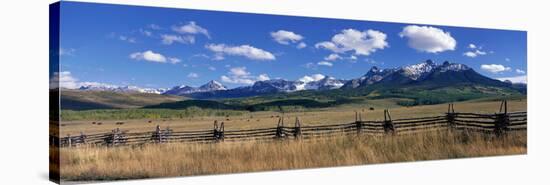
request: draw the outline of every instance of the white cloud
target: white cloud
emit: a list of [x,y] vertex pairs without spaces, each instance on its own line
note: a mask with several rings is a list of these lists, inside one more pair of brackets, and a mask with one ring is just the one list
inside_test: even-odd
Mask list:
[[223,59],[223,54],[238,56],[243,56],[250,59],[255,60],[276,60],[275,56],[271,53],[267,51],[248,45],[233,46],[222,44],[209,44],[205,46],[209,51],[215,52],[215,57]]
[[263,81],[270,80],[270,77],[266,74],[260,74],[257,78],[258,81]]
[[143,29],[140,29],[139,32],[144,35],[148,37],[152,36],[153,33],[151,31]]
[[75,77],[73,77],[70,71],[62,71],[58,73],[57,72],[53,74],[55,75],[50,79],[50,88],[55,88],[59,87],[69,89],[77,89],[81,87],[82,86],[90,86],[88,85],[96,86],[113,87],[117,87],[115,86],[110,84],[95,82],[81,82]]
[[505,61],[509,62],[510,60],[511,62],[510,58],[505,58]]
[[181,34],[202,34],[206,36],[208,38],[210,38],[210,34],[209,34],[208,30],[198,25],[193,21],[192,21],[188,23],[188,24],[180,26],[174,26],[172,29],[177,32]]
[[136,39],[134,38],[121,35],[119,36],[119,40],[124,41],[131,43],[136,43]]
[[[50,86],[55,87],[59,86],[60,88],[75,89],[80,87],[78,81],[78,79],[72,76],[70,71],[62,71],[60,72],[53,75],[55,75],[53,79],[51,79]],[[58,85],[54,84],[57,83],[58,83]]]
[[502,78],[498,78],[498,80],[505,81],[509,81],[513,83],[522,83],[527,84],[527,75],[522,75],[522,76],[506,77]]
[[165,63],[167,61],[166,57],[159,53],[156,53],[150,50],[148,50],[144,52],[137,52],[130,54],[130,58],[136,60],[143,60],[151,62]]
[[236,68],[231,68],[229,74],[236,76],[246,76],[250,75],[250,73],[246,71],[246,67],[234,67]]
[[216,68],[212,66],[208,67],[208,69],[212,71],[216,71]]
[[316,69],[316,65],[314,63],[310,62],[308,63],[307,63],[303,65],[305,68],[312,69]]
[[323,48],[332,51],[336,53],[343,53],[349,51],[354,51],[356,55],[363,55],[367,56],[379,49],[383,49],[389,46],[386,40],[386,34],[382,32],[374,30],[367,30],[362,32],[354,29],[346,29],[341,31],[341,33],[337,34],[332,37],[331,41],[318,42],[315,46],[317,48]]
[[301,78],[297,80],[303,82],[307,83],[309,82],[323,80],[321,79],[325,78],[325,76],[321,74],[314,74],[310,76],[308,75],[301,77],[303,78]]
[[228,83],[241,84],[245,84],[249,85],[252,84],[257,81],[261,81],[268,80],[270,79],[268,75],[266,74],[260,74],[259,76],[255,76],[251,75],[251,73],[247,71],[246,67],[234,67],[229,70],[228,75],[223,75],[220,77],[221,81]]
[[300,42],[296,47],[296,48],[301,49],[306,47],[308,45],[306,43],[302,42]]
[[181,59],[173,57],[167,57],[169,62],[173,64],[176,64],[181,62]]
[[484,55],[488,54],[485,52],[480,50],[477,50],[473,51],[469,51],[462,54],[468,57],[474,58],[478,56]]
[[195,43],[195,37],[190,35],[180,36],[176,35],[172,35],[164,34],[162,36],[161,34],[162,43],[166,45],[170,45],[175,42],[181,43],[184,44],[191,44]]
[[316,63],[319,65],[331,67],[334,65],[330,62],[324,61],[323,61]]
[[508,67],[498,64],[483,64],[482,66],[481,64],[481,69],[488,72],[494,73],[498,73],[511,70],[511,69],[512,68]]
[[72,48],[59,48],[59,55],[62,56],[74,56],[74,54],[76,50]]
[[357,57],[354,55],[352,55],[348,58],[351,60],[357,60]]
[[413,48],[419,51],[431,53],[436,53],[445,51],[450,50],[454,50],[456,45],[456,40],[451,36],[450,32],[446,32],[438,28],[433,27],[429,26],[422,26],[410,25],[403,28],[402,32],[398,33],[400,37],[405,37],[408,39],[408,43],[409,47]]
[[526,72],[525,71],[520,69],[516,69],[516,71],[515,69],[516,73],[521,74],[525,74]]
[[330,55],[324,58],[324,60],[330,61],[339,60],[343,58],[339,55],[337,54],[330,54]]
[[300,41],[304,38],[303,36],[290,31],[283,30],[279,30],[275,32],[271,32],[270,34],[273,39],[280,44],[288,45],[288,44],[292,43],[296,43]]
[[192,73],[190,73],[186,76],[189,78],[197,78],[200,76],[196,73],[191,72]]
[[158,25],[154,24],[149,24],[148,27],[154,30],[158,30],[162,29],[162,27]]
[[476,49],[476,45],[474,44],[470,44],[469,43],[468,48],[472,49]]

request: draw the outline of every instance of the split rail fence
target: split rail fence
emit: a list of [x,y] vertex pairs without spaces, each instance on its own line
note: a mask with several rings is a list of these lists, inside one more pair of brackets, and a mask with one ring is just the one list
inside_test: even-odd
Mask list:
[[420,132],[445,129],[464,130],[475,132],[482,132],[501,136],[507,132],[527,130],[527,112],[508,112],[507,107],[507,101],[502,101],[499,113],[490,114],[468,113],[464,113],[454,112],[454,104],[449,104],[447,113],[440,116],[400,119],[392,119],[389,110],[384,110],[384,120],[378,121],[363,121],[362,115],[356,112],[355,117],[355,122],[342,124],[320,125],[310,125],[304,126],[297,117],[291,127],[284,124],[284,116],[279,118],[277,126],[270,128],[265,128],[241,130],[225,130],[223,122],[219,124],[215,120],[213,129],[208,130],[186,131],[175,131],[168,128],[162,129],[158,125],[155,130],[151,132],[146,132],[134,133],[117,129],[104,133],[87,135],[83,133],[79,135],[73,136],[69,135],[61,138],[53,137],[54,144],[61,147],[70,147],[88,145],[113,146],[135,145],[151,143],[190,142],[228,142],[250,140],[297,139],[305,139],[334,136],[345,134],[393,135],[402,134],[409,134]]

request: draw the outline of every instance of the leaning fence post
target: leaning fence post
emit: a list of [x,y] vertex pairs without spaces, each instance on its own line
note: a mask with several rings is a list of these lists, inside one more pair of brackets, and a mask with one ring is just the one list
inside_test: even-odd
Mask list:
[[388,109],[385,109],[384,112],[384,125],[383,125],[385,133],[388,134],[395,134],[395,128],[393,123],[389,112]]
[[[504,135],[506,130],[507,130],[510,123],[510,119],[507,110],[507,101],[505,100],[501,101],[500,112],[496,114],[495,115],[495,124],[494,133],[498,136]],[[503,111],[504,109],[504,113]]]
[[456,114],[454,110],[454,104],[448,104],[448,112],[446,114],[446,119],[448,123],[449,127],[449,128],[454,129],[456,126],[455,120],[456,116]]
[[294,135],[295,139],[297,139],[301,138],[301,124],[299,119],[297,118],[299,117],[296,117],[294,129]]

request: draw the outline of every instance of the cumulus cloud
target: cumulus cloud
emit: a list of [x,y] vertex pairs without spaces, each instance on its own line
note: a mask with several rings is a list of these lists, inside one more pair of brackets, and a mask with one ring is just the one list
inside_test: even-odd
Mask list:
[[516,69],[516,71],[515,69],[516,73],[521,74],[525,74],[526,72],[525,71],[520,69]]
[[137,52],[130,54],[130,58],[136,60],[143,60],[151,62],[165,63],[167,60],[165,56],[159,53],[156,53],[150,50],[148,50],[144,52]]
[[233,46],[222,44],[209,44],[205,46],[205,48],[215,53],[215,58],[222,60],[224,59],[223,55],[243,56],[250,59],[255,60],[276,60],[275,56],[271,53],[267,51],[248,45]]
[[197,78],[200,76],[196,73],[191,72],[192,73],[190,73],[186,76],[189,78]]
[[296,47],[296,48],[301,49],[307,47],[307,44],[303,42],[300,42]]
[[135,52],[129,55],[130,58],[138,61],[142,60],[150,62],[163,63],[170,63],[174,64],[182,62],[181,61],[181,59],[174,57],[167,57],[159,53],[156,53],[150,50],[146,50],[148,51],[140,52]]
[[456,46],[456,40],[451,36],[450,32],[446,32],[441,29],[429,26],[422,26],[410,25],[403,28],[402,32],[399,33],[399,36],[403,38],[404,37],[408,39],[408,46],[419,51],[430,53],[436,53],[445,51],[450,50],[454,50]]
[[63,71],[59,72],[56,72],[50,79],[50,88],[52,89],[60,87],[60,88],[71,89],[77,89],[81,87],[82,86],[87,86],[91,85],[94,86],[115,87],[117,87],[111,84],[110,84],[95,82],[80,82],[78,78],[74,77],[70,71]]
[[483,47],[482,46],[478,46],[472,43],[468,45],[468,49],[471,50],[464,53],[463,54],[463,55],[468,57],[473,58],[484,55],[488,54],[487,52],[483,51]]
[[208,30],[196,24],[196,22],[192,21],[191,21],[184,25],[178,26],[174,26],[172,27],[173,31],[177,32],[181,34],[201,34],[205,36],[210,39],[210,35]]
[[470,51],[463,53],[463,55],[469,57],[474,58],[478,56],[484,55],[488,54],[486,52],[479,50],[473,50],[475,51]]
[[330,54],[330,55],[324,58],[324,60],[331,61],[333,61],[342,59],[342,57],[340,55],[336,54]]
[[506,77],[502,78],[498,78],[498,80],[505,81],[509,81],[513,83],[522,83],[527,84],[527,75],[522,75],[522,76]]
[[307,83],[309,82],[323,80],[321,79],[325,78],[325,75],[319,74],[315,74],[311,75],[306,75],[299,79],[297,80],[299,81]]
[[331,41],[318,42],[315,46],[317,48],[323,48],[331,51],[337,53],[343,53],[349,51],[354,51],[356,55],[363,55],[367,56],[379,49],[383,49],[389,46],[386,41],[387,35],[382,32],[374,30],[359,31],[354,29],[345,29],[332,37]]
[[161,34],[162,43],[166,45],[170,45],[175,42],[181,43],[184,44],[191,44],[195,43],[195,37],[187,35],[183,36],[175,35],[163,34],[162,36]]
[[274,40],[275,41],[280,44],[287,45],[291,43],[296,43],[300,41],[304,38],[303,36],[290,31],[284,30],[277,30],[279,31],[269,33]]
[[481,64],[481,69],[488,72],[493,73],[498,73],[506,71],[510,71],[511,69],[512,68],[508,67],[498,64],[483,64],[482,66]]
[[265,81],[270,80],[270,77],[266,74],[260,74],[257,78],[258,81]]
[[257,76],[251,75],[251,73],[247,71],[246,67],[234,67],[229,70],[228,75],[223,75],[220,77],[221,81],[228,83],[241,84],[245,84],[249,85],[252,84],[257,81],[263,81],[268,80],[270,79],[268,75],[266,74],[261,74]]
[[322,62],[318,62],[317,64],[323,66],[331,67],[334,65],[330,62],[326,61],[320,61]]

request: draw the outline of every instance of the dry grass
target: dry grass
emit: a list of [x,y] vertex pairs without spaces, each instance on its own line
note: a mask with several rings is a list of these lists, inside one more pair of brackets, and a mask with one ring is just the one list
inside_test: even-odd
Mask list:
[[511,133],[503,137],[497,138],[491,135],[461,132],[438,131],[421,133],[413,135],[391,136],[343,136],[331,138],[311,140],[294,140],[263,142],[252,142],[204,144],[185,144],[181,143],[111,148],[101,147],[61,148],[61,179],[77,181],[129,179],[230,173],[307,168],[398,162],[486,156],[521,154],[525,154],[527,150],[527,136],[526,132]]

